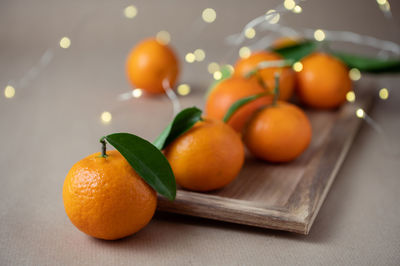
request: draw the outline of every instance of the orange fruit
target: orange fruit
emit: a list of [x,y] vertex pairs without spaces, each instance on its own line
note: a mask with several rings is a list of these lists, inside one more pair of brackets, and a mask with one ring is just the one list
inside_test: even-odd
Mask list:
[[157,196],[155,191],[137,174],[126,160],[119,152],[114,150],[107,152],[108,158],[99,157],[100,153],[96,153],[89,156],[76,163],[70,170],[66,177],[63,188],[63,199],[66,212],[72,223],[81,231],[91,236],[102,239],[111,240],[122,238],[138,231],[146,225],[151,219],[155,211],[157,203]]
[[251,153],[257,157],[270,162],[288,162],[298,157],[308,146],[311,140],[312,131],[311,130],[311,125],[308,118],[302,110],[293,104],[278,101],[276,106],[267,107],[255,114],[249,122],[244,134],[244,142]]
[[339,60],[332,56],[324,53],[317,52],[309,55],[302,60],[303,68],[300,72],[297,73],[298,85],[297,93],[301,101],[309,106],[317,108],[334,108],[339,106],[346,101],[346,95],[352,88],[352,83],[348,75],[349,71],[346,65]]
[[155,39],[146,39],[133,48],[127,58],[126,65],[126,74],[128,79],[134,87],[140,88],[149,93],[164,93],[163,81],[167,80],[171,88],[175,85],[179,71],[178,61],[176,56],[172,49],[168,45],[160,43]]
[[238,134],[230,127],[221,121],[215,120],[207,119],[197,123],[188,131],[179,137],[164,149],[164,153],[170,164],[178,184],[182,187],[190,190],[199,191],[208,191],[221,188],[233,181],[241,169],[244,162],[244,149],[243,144]]
[[[207,117],[219,120],[222,120],[228,110],[234,102],[245,97],[265,92],[265,89],[254,80],[241,77],[232,77],[220,82],[213,90],[208,97],[205,108],[205,112]],[[265,96],[245,105],[241,108],[232,116],[228,122],[229,125],[233,127],[236,131],[240,132],[253,112],[263,106],[271,103],[271,96]]]
[[[280,75],[280,79],[279,84],[280,91],[279,100],[288,100],[292,96],[296,82],[295,75],[294,71],[289,67],[270,67],[259,70],[259,74],[261,77],[268,90],[269,90],[272,94],[275,86],[275,74],[277,71]],[[260,62],[267,61],[282,60],[283,58],[278,54],[273,52],[265,51],[261,51],[250,54],[250,57],[241,59],[236,62],[234,76],[244,76],[251,71],[255,69]],[[255,75],[253,78],[256,79]]]

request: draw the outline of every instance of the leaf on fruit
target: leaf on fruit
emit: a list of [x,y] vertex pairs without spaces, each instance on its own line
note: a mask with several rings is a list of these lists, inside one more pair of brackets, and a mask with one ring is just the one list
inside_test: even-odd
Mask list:
[[299,61],[300,60],[311,53],[315,51],[317,47],[317,43],[316,42],[307,40],[302,42],[287,46],[280,48],[273,49],[271,50],[279,54],[286,59],[293,60],[293,62]]
[[332,51],[331,54],[336,57],[343,61],[349,68],[356,68],[362,72],[377,73],[375,74],[382,73],[389,73],[400,72],[400,59],[387,59],[373,58],[357,55],[347,53]]
[[176,115],[174,119],[164,130],[154,142],[154,145],[160,150],[164,149],[165,147],[187,131],[197,122],[201,120],[201,116],[202,112],[201,110],[195,107],[187,108]]
[[169,163],[161,151],[149,142],[135,135],[127,133],[116,133],[105,136],[106,140],[119,151],[133,168],[145,181],[149,185],[160,194],[171,200],[174,200],[176,196],[176,187],[175,178]]
[[247,104],[257,99],[267,95],[270,94],[267,92],[264,92],[257,94],[246,97],[238,100],[231,105],[231,106],[228,110],[223,119],[224,123],[225,122],[226,124],[236,111],[237,111],[242,107]]

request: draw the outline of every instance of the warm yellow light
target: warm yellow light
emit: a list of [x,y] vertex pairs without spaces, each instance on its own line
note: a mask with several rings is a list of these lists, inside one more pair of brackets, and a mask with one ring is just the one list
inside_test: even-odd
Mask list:
[[300,62],[295,62],[292,67],[295,72],[299,72],[302,71],[303,67],[303,64]]
[[247,28],[245,31],[245,37],[249,39],[253,39],[255,37],[256,33],[257,32],[253,29],[255,28]]
[[284,7],[288,10],[292,10],[296,5],[295,1],[293,0],[285,0],[284,3]]
[[350,79],[354,81],[357,81],[361,79],[361,72],[356,68],[352,68],[351,70],[350,68],[349,75]]
[[137,88],[132,91],[132,96],[135,98],[139,98],[141,97],[143,93],[142,89]]
[[349,102],[354,102],[356,98],[356,97],[355,93],[352,91],[348,91],[350,92],[347,92],[346,96],[346,100]]
[[298,5],[297,5],[293,8],[293,12],[298,14],[302,12],[302,7]]
[[225,65],[229,70],[232,75],[234,72],[234,67],[232,65],[228,64],[226,65]]
[[134,18],[137,14],[138,13],[137,9],[134,5],[131,5],[127,6],[124,10],[124,16],[129,19],[130,19]]
[[13,86],[9,85],[7,85],[4,90],[4,94],[6,98],[13,98],[15,95],[15,88]]
[[391,8],[390,7],[389,1],[388,3],[387,0],[384,4],[380,5],[379,4],[380,9],[384,12],[389,12]]
[[356,110],[356,116],[360,118],[364,118],[365,117],[365,113],[363,109],[360,108]]
[[189,94],[191,90],[190,86],[187,84],[182,84],[178,86],[177,90],[180,95],[184,96]]
[[204,51],[205,50],[200,49],[196,49],[193,54],[195,55],[195,59],[200,62],[204,60],[206,55]]
[[213,75],[214,79],[216,80],[220,80],[222,77],[222,73],[219,71],[215,71]]
[[220,67],[218,63],[212,62],[208,65],[207,69],[210,74],[212,74],[220,69]]
[[314,34],[314,38],[318,41],[323,41],[325,38],[325,32],[323,30],[319,29],[315,30]]
[[187,53],[185,57],[185,59],[188,63],[192,63],[194,62],[196,58],[194,54],[192,53]]
[[107,124],[111,122],[112,118],[112,116],[110,112],[105,111],[105,113],[104,111],[101,115],[101,119],[102,123]]
[[60,47],[65,49],[69,48],[71,44],[71,40],[67,37],[63,37],[63,39],[62,37],[59,43]]
[[158,32],[156,35],[156,39],[159,43],[167,45],[167,43],[168,45],[171,39],[170,33],[167,31],[161,30],[163,31]]
[[388,1],[386,0],[376,0],[376,1],[379,5],[383,5]]
[[251,55],[251,51],[249,47],[243,46],[245,47],[241,47],[239,50],[239,56],[242,58],[247,58]]
[[379,97],[383,100],[384,100],[388,99],[389,95],[389,92],[387,88],[383,88],[379,90]]
[[266,18],[270,24],[274,24],[278,23],[280,19],[280,15],[276,10],[272,9],[266,12]]
[[210,23],[214,22],[216,18],[216,11],[214,9],[210,8],[207,8],[203,10],[202,14],[202,18],[205,22]]

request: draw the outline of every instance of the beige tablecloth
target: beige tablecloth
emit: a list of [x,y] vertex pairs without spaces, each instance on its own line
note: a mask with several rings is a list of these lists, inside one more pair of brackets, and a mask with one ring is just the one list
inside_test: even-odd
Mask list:
[[[182,62],[183,72],[180,81],[191,84],[192,94],[180,98],[183,106],[204,105],[203,95],[212,78],[207,71],[208,62],[225,60],[233,64],[237,51],[226,55],[229,48],[224,41],[227,36],[238,32],[247,22],[282,2],[276,1],[97,1],[1,0],[0,6],[0,81],[2,89],[10,82],[15,85],[16,93],[10,100],[0,95],[0,265],[114,265],[123,264],[146,265],[322,265],[400,265],[400,164],[399,155],[400,105],[399,78],[391,75],[377,81],[377,87],[386,86],[391,90],[388,101],[377,100],[374,108],[370,114],[385,131],[385,135],[379,134],[368,125],[364,125],[356,139],[308,236],[255,228],[158,212],[148,226],[134,236],[118,241],[110,242],[93,239],[80,232],[70,223],[63,209],[62,186],[64,178],[70,167],[81,158],[99,150],[98,137],[112,132],[128,131],[152,140],[172,118],[172,107],[166,97],[133,99],[126,101],[118,101],[118,95],[130,90],[124,75],[124,61],[128,51],[136,42],[161,30],[168,30],[180,58],[198,48],[205,49],[206,61],[190,64]],[[348,30],[400,42],[399,31],[400,6],[398,1],[390,1],[394,19],[386,19],[374,0],[309,1],[302,3],[302,14],[289,13],[281,16],[281,24],[297,27]],[[213,7],[217,12],[217,19],[213,24],[207,25],[200,19],[201,11],[207,7]],[[46,51],[53,54],[53,60],[38,73],[31,69]],[[123,8],[130,4],[137,5],[138,13],[134,19],[123,18]],[[59,39],[64,36],[71,37],[71,47],[65,50],[58,47]],[[111,124],[103,125],[99,118],[103,111],[112,112]]]

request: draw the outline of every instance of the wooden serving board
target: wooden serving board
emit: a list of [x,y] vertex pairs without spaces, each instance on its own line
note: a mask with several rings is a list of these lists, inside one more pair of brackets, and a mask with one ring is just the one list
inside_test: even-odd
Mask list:
[[289,231],[304,234],[308,234],[315,218],[345,157],[363,120],[355,116],[356,108],[362,108],[368,112],[374,96],[370,92],[359,96],[354,104],[347,103],[338,110],[334,111],[316,111],[308,110],[307,114],[311,121],[313,130],[312,142],[306,152],[293,162],[286,164],[271,164],[255,159],[248,154],[244,167],[239,175],[233,182],[223,189],[208,193],[199,193],[178,189],[176,200],[172,202],[160,196],[158,209],[164,211],[260,227]]

